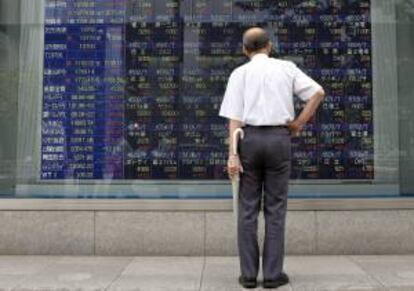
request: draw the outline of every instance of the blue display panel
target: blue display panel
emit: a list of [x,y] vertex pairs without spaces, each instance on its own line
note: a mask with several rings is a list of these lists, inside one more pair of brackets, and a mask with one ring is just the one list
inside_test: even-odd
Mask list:
[[[227,124],[218,114],[227,79],[233,69],[248,60],[241,53],[241,37],[244,30],[253,25],[260,25],[268,30],[275,45],[274,56],[293,60],[326,89],[327,97],[317,115],[293,143],[292,179],[374,179],[370,2],[366,0],[358,1],[292,1],[152,0],[46,0],[45,15],[44,86],[42,116],[41,176],[44,180],[57,179],[225,179]],[[298,113],[303,107],[303,103],[296,99],[295,106]]]

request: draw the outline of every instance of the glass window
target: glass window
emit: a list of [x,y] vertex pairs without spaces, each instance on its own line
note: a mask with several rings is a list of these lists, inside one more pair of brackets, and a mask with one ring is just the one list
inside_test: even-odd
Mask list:
[[[227,154],[227,121],[217,116],[228,78],[232,70],[247,61],[241,50],[242,33],[248,27],[261,26],[269,32],[274,46],[273,57],[291,60],[323,86],[328,94],[316,116],[293,142],[290,196],[303,198],[328,197],[398,197],[414,194],[411,176],[414,169],[412,110],[414,46],[413,24],[414,18],[414,0],[313,1],[220,0],[26,0],[14,1],[0,0],[0,162],[0,193],[2,197],[37,198],[231,198],[231,192],[225,169]],[[295,108],[298,114],[305,104],[296,97]]]

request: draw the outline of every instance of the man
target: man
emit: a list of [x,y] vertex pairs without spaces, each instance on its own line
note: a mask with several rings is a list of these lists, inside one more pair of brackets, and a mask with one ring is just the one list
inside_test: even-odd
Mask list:
[[[255,27],[247,30],[243,36],[243,53],[250,58],[249,62],[235,69],[230,76],[220,110],[220,115],[229,119],[229,148],[228,171],[230,178],[234,175],[240,173],[240,180],[238,228],[238,245],[241,275],[238,282],[245,288],[256,288],[260,257],[257,236],[257,219],[260,209],[262,190],[264,194],[265,234],[262,259],[263,288],[274,288],[289,283],[289,278],[283,271],[285,219],[286,213],[288,185],[291,163],[291,135],[296,136],[313,115],[324,98],[325,94],[321,86],[305,74],[292,62],[268,57],[273,47],[267,33],[261,28]],[[239,143],[239,156],[233,154],[232,143],[233,131],[243,126],[245,136]],[[307,103],[300,115],[295,119],[293,96],[294,94]]]

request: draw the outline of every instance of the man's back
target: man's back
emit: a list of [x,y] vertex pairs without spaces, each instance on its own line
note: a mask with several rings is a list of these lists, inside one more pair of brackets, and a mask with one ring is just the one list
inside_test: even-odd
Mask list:
[[294,119],[294,115],[293,94],[297,94],[302,100],[306,101],[321,87],[297,68],[295,64],[289,61],[282,60],[268,57],[266,54],[257,54],[247,63],[235,69],[230,77],[220,113],[220,115],[242,121],[243,123],[253,125],[283,125]]

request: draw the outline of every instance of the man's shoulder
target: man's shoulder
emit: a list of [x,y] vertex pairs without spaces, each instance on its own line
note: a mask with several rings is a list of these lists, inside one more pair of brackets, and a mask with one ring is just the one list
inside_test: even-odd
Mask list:
[[241,76],[247,67],[248,63],[244,63],[246,64],[243,64],[237,67],[232,71],[230,76],[232,77],[236,77]]
[[248,61],[247,63],[243,63],[245,64],[240,65],[233,70],[232,73],[240,73],[246,69],[248,67],[249,63]]
[[[271,57],[269,57],[269,64],[280,67],[284,69],[291,70],[296,68],[296,64],[293,61]],[[237,67],[231,72],[231,76],[235,77],[240,76],[247,70],[249,70],[249,66],[253,65],[252,64],[251,62],[247,62],[247,63],[241,65]]]

